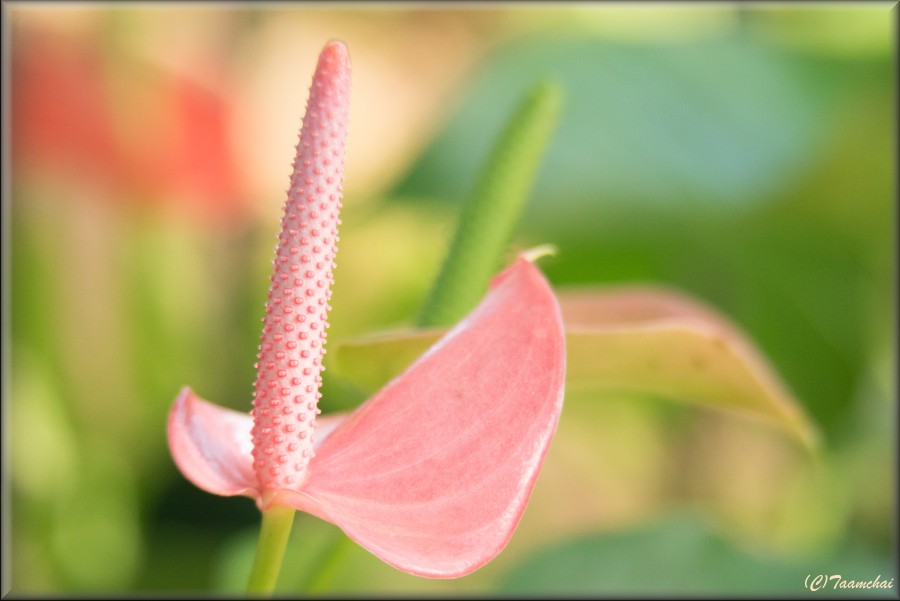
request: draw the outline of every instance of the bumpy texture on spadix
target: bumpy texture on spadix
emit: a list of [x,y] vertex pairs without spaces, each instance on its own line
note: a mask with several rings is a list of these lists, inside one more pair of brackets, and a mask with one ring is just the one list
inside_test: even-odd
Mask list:
[[332,42],[323,52],[314,80],[289,195],[265,319],[253,416],[218,407],[183,389],[168,418],[169,443],[175,462],[188,479],[204,490],[221,495],[245,495],[255,499],[261,510],[282,504],[311,513],[338,525],[355,541],[396,568],[427,577],[460,577],[487,563],[506,545],[521,517],[561,412],[565,374],[565,343],[559,306],[546,280],[531,263],[522,257],[492,281],[488,294],[475,309],[405,371],[352,413],[315,419],[340,190],[341,163],[349,86],[349,66],[344,46]]
[[[199,486],[221,494],[255,494],[262,504],[277,489],[298,487],[306,477],[307,465],[314,454],[322,365],[339,221],[350,92],[350,62],[346,47],[340,42],[329,42],[320,55],[311,86],[286,199],[261,334],[255,388],[252,431],[238,433],[234,426],[234,415],[223,422],[222,429],[205,434],[192,451],[177,435],[177,412],[194,411],[192,422],[185,425],[196,435],[203,416],[218,411],[214,406],[195,401],[189,390],[182,392],[170,419],[170,440],[176,462]],[[234,476],[247,474],[248,466],[234,457],[238,450],[249,449],[253,457],[248,469],[253,479],[231,478],[218,482],[213,472],[188,473],[197,466],[185,465],[198,452]],[[242,482],[239,490],[225,483]]]
[[261,487],[270,490],[295,486],[305,478],[306,467],[313,454],[317,409],[331,288],[333,262],[336,249],[350,90],[350,64],[345,45],[332,41],[321,54],[311,88],[299,141],[274,262],[258,356],[254,406],[254,427],[252,433],[254,468]]

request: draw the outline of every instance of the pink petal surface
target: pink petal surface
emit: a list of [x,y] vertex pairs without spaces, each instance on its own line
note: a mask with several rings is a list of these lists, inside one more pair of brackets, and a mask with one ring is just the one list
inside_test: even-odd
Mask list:
[[493,280],[491,290],[479,306],[409,368],[358,409],[321,445],[302,493],[284,501],[336,523],[356,542],[396,568],[421,576],[450,578],[464,575],[487,563],[506,545],[520,519],[561,413],[565,375],[565,342],[558,305],[545,279],[534,266],[522,258]]
[[[168,440],[174,461],[185,477],[198,487],[211,493],[226,496],[243,495],[255,498],[260,503],[257,479],[253,469],[251,430],[253,425],[253,418],[248,414],[217,406],[199,397],[187,386],[178,396],[168,418]],[[318,421],[316,446],[320,445],[346,418],[348,414],[340,413],[321,417]]]
[[250,434],[252,419],[249,415],[214,405],[196,396],[190,388],[184,388],[176,400],[168,418],[168,436],[170,449],[175,463],[184,475],[198,487],[211,493],[226,496],[239,495],[256,496],[257,481],[252,464],[252,443]]

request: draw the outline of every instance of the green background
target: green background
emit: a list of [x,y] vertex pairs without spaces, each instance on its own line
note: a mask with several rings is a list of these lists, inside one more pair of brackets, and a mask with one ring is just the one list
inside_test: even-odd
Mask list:
[[[355,63],[350,142],[386,122],[350,159],[329,341],[411,324],[434,278],[463,200],[500,129],[523,93],[541,78],[560,84],[566,101],[511,250],[552,242],[559,252],[540,264],[554,286],[656,283],[678,288],[718,308],[754,339],[824,434],[821,457],[811,461],[780,435],[746,419],[649,400],[567,398],[561,426],[522,523],[506,550],[492,564],[459,581],[426,580],[399,573],[349,542],[332,525],[299,515],[279,585],[285,593],[319,592],[740,594],[801,593],[808,574],[840,574],[851,580],[891,579],[896,550],[895,209],[895,12],[887,5],[656,5],[633,7],[589,3],[556,7],[516,5],[476,8],[248,6],[170,7],[12,7],[11,175],[4,222],[9,279],[4,449],[8,464],[9,582],[14,593],[241,591],[260,520],[249,499],[213,497],[191,486],[170,462],[165,437],[166,412],[183,384],[220,405],[250,409],[254,354],[290,147],[274,151],[283,179],[260,186],[253,173],[267,112],[247,99],[283,93],[264,81],[290,82],[292,108],[273,121],[294,136],[317,49],[332,37],[346,40]],[[140,126],[174,109],[153,95],[186,66],[163,58],[169,44],[181,48],[196,80],[225,73],[220,100],[246,109],[216,127],[191,130],[186,156],[215,160],[224,145],[230,158],[150,178],[124,177],[117,161],[125,151],[99,149],[102,132],[150,150],[167,134]],[[362,399],[352,386],[328,378],[323,411],[353,406]],[[190,177],[206,168],[212,183],[200,185]],[[417,107],[409,122],[394,104]],[[37,56],[47,72],[22,66]]]

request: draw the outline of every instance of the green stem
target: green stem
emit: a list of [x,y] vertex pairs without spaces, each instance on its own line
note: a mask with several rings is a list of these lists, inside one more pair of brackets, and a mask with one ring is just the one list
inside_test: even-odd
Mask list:
[[248,593],[255,594],[270,594],[274,591],[277,581],[294,518],[295,512],[294,508],[278,506],[262,512],[262,523],[257,550],[247,588]]
[[475,306],[486,290],[516,226],[558,117],[562,95],[558,85],[541,83],[534,87],[524,99],[498,139],[480,176],[471,197],[462,209],[459,224],[439,275],[418,319],[418,325],[422,327],[450,325]]

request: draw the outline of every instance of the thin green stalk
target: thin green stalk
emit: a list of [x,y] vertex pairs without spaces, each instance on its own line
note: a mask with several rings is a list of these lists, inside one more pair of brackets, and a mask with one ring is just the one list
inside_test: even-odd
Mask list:
[[249,594],[269,595],[274,591],[277,581],[294,518],[295,510],[289,507],[274,507],[262,512],[262,523],[257,550],[247,588]]
[[511,238],[531,188],[541,160],[557,121],[562,95],[557,85],[541,82],[529,92],[498,139],[470,198],[463,208],[455,235],[438,277],[418,319],[420,327],[451,325],[473,307],[483,295]]

